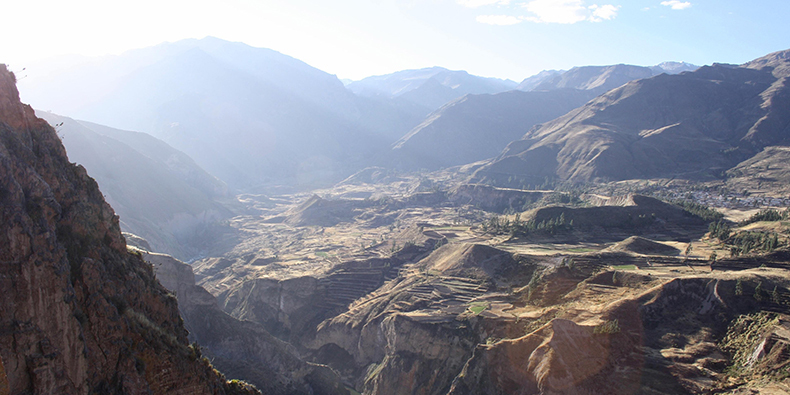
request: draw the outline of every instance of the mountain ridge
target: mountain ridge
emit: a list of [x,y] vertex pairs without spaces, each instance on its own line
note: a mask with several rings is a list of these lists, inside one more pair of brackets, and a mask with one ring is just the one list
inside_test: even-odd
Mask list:
[[[281,186],[312,186],[339,181],[370,162],[373,157],[423,116],[423,109],[396,103],[380,102],[355,96],[334,76],[274,51],[209,38],[201,40],[188,40],[132,51],[121,56],[104,58],[43,78],[26,78],[24,86],[27,98],[39,107],[69,116],[118,128],[142,131],[153,135],[191,156],[199,165],[225,182],[234,190],[275,188]],[[389,119],[385,125],[372,119],[379,117]],[[82,92],[77,98],[70,97],[67,92]]]
[[786,99],[785,75],[787,68],[781,55],[772,54],[746,64],[752,67],[716,64],[678,75],[661,75],[628,83],[602,95],[583,106],[528,132],[519,140],[513,142],[492,162],[477,171],[473,178],[499,184],[508,178],[520,179],[520,183],[534,184],[550,179],[578,182],[663,177],[710,178],[755,154],[765,146],[788,144],[788,139],[786,110],[790,104]]
[[436,66],[428,68],[404,70],[389,74],[369,77],[350,83],[345,87],[359,96],[368,97],[381,96],[391,98],[401,97],[406,100],[426,107],[429,112],[437,109],[449,102],[467,94],[493,94],[515,89],[518,84],[512,81],[494,78],[474,76],[465,71],[454,71],[441,67]]
[[453,101],[428,116],[424,121],[395,143],[392,150],[392,164],[398,168],[411,169],[434,169],[462,165],[494,157],[515,136],[519,136],[536,124],[548,121],[569,111],[583,104],[594,97],[594,93],[575,89],[558,89],[551,91],[540,91],[524,92],[516,90],[489,95],[467,95]]
[[226,185],[197,166],[191,158],[154,137],[143,133],[119,130],[50,113],[37,111],[37,115],[56,127],[71,160],[85,167],[88,172],[94,176],[107,199],[119,215],[122,229],[141,236],[150,242],[156,251],[168,253],[183,259],[190,259],[199,254],[203,231],[218,221],[231,217],[231,212],[217,202],[228,197],[228,189]]

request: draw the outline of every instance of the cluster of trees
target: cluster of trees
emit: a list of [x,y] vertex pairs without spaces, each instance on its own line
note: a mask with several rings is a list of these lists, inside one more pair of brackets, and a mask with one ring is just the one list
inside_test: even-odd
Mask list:
[[522,236],[536,233],[549,234],[553,235],[562,232],[570,231],[573,227],[573,220],[567,221],[564,212],[557,217],[542,220],[538,222],[533,219],[526,221],[520,220],[520,214],[516,214],[513,222],[507,217],[494,216],[481,224],[481,228],[484,232],[494,234],[510,234],[514,236]]
[[763,252],[770,252],[783,245],[779,240],[777,234],[773,232],[750,232],[739,232],[731,236],[726,240],[726,244],[730,247],[730,252],[731,256],[736,256],[754,251]]
[[630,213],[626,218],[620,225],[622,227],[626,229],[636,229],[645,227],[650,226],[656,222],[656,216],[654,212],[649,215],[645,214],[641,214],[634,218]]
[[[780,247],[784,244],[779,238],[778,234],[774,232],[746,231],[733,233],[732,229],[728,223],[722,219],[709,225],[709,234],[711,238],[715,238],[727,246],[729,246],[731,256],[737,256],[751,252],[770,252]],[[759,212],[752,217],[758,216]]]
[[731,236],[732,230],[728,222],[722,219],[721,219],[716,222],[711,222],[709,225],[709,234],[711,238],[715,238],[722,242],[724,242]]
[[703,204],[698,203],[690,200],[674,200],[669,203],[679,206],[687,212],[694,215],[698,216],[706,221],[719,221],[724,217],[723,214]]
[[583,203],[580,197],[583,192],[578,189],[571,189],[564,192],[554,192],[545,196],[542,200],[542,205],[580,205]]
[[[769,301],[778,304],[786,304],[778,290],[778,286],[774,284],[773,290],[769,291],[763,287],[762,281],[757,283],[754,289],[753,297],[758,301]],[[735,289],[735,296],[744,296],[744,291],[743,280],[739,278],[736,280]]]
[[739,226],[744,226],[753,223],[763,221],[779,221],[786,220],[790,219],[790,206],[783,211],[780,211],[773,209],[762,210],[754,214],[749,218],[745,220],[738,223]]

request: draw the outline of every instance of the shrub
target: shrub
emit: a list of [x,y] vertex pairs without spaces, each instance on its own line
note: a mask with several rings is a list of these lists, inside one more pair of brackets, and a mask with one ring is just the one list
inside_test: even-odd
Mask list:
[[593,330],[593,334],[613,334],[621,332],[618,319],[613,320],[609,320],[597,326]]

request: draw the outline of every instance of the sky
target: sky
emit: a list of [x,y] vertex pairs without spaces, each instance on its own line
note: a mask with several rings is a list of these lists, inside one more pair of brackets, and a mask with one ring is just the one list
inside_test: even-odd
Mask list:
[[0,26],[0,61],[16,71],[43,59],[69,54],[100,56],[187,38],[215,37],[276,50],[341,78],[356,80],[406,69],[439,66],[483,76],[521,80],[545,69],[568,69],[575,66],[618,64],[653,65],[665,61],[683,61],[703,65],[715,62],[740,64],[771,52],[790,48],[790,0],[598,0],[279,0],[23,0],[3,4],[4,21]]

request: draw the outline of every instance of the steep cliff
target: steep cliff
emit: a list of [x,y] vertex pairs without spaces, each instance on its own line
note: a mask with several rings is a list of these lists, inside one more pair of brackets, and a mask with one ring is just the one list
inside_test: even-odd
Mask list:
[[518,283],[530,277],[536,266],[515,260],[512,254],[489,246],[458,243],[446,245],[437,249],[430,255],[413,266],[402,269],[405,273],[351,304],[347,311],[321,323],[313,340],[305,345],[314,350],[315,358],[334,367],[360,390],[367,394],[446,394],[454,378],[472,355],[475,345],[494,335],[502,337],[509,331],[524,332],[511,314],[503,318],[487,313],[472,313],[470,309],[489,305],[488,296],[499,288],[507,289],[509,280]]
[[[747,274],[689,277],[667,281],[640,293],[603,305],[597,325],[582,324],[557,317],[533,332],[517,338],[479,345],[454,381],[448,395],[476,394],[628,394],[787,393],[786,369],[788,351],[786,304],[786,279],[747,271]],[[780,290],[773,299],[759,298],[759,284],[765,286],[769,282]],[[563,296],[566,301],[579,296],[582,289],[599,286],[592,279],[579,284],[576,290]],[[634,285],[614,285],[623,292]],[[559,315],[574,316],[572,310]]]
[[347,311],[319,324],[314,340],[305,343],[316,359],[333,366],[364,394],[430,394],[441,395],[482,394],[624,394],[787,393],[790,383],[787,377],[790,320],[786,314],[790,293],[788,289],[786,251],[758,258],[722,260],[721,269],[711,272],[701,265],[678,278],[666,273],[679,273],[679,267],[688,265],[680,257],[650,257],[652,267],[645,263],[645,256],[630,256],[631,261],[649,270],[606,270],[618,263],[616,255],[599,253],[569,257],[522,255],[479,244],[449,243],[416,264],[404,266],[401,275],[351,304]]
[[332,371],[326,366],[307,363],[300,358],[293,346],[274,337],[261,325],[255,322],[238,320],[221,310],[215,297],[203,288],[195,284],[195,276],[190,266],[168,255],[143,252],[144,261],[151,263],[161,284],[176,295],[179,301],[179,309],[189,332],[190,340],[197,342],[215,366],[222,370],[229,378],[242,379],[251,383],[267,394],[287,394],[294,395],[305,394],[348,395],[347,391]]
[[20,102],[14,75],[0,64],[0,291],[0,352],[4,373],[0,374],[0,388],[6,383],[11,394],[86,394],[90,393],[223,394],[251,391],[246,386],[228,382],[188,346],[187,333],[179,316],[175,298],[156,282],[152,268],[135,255],[128,252],[113,210],[105,201],[95,182],[82,167],[71,164],[54,129],[33,114],[33,110]]

